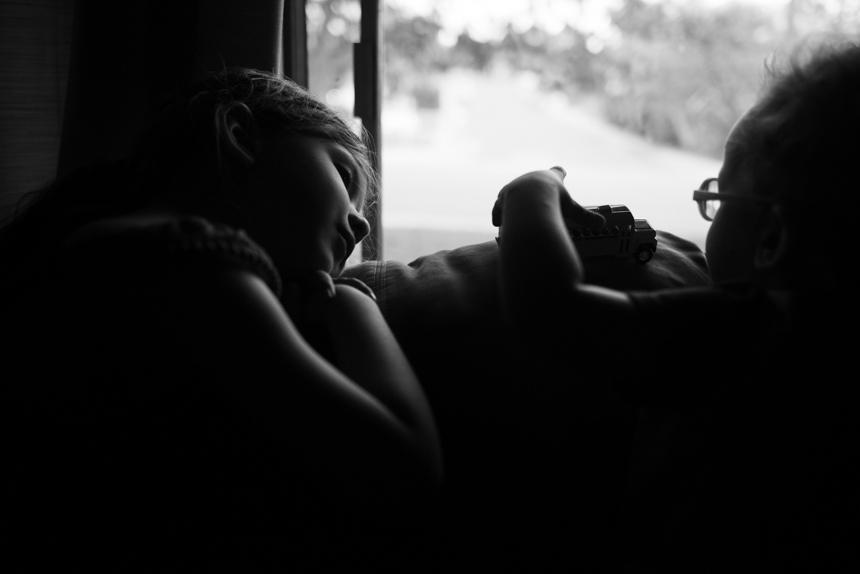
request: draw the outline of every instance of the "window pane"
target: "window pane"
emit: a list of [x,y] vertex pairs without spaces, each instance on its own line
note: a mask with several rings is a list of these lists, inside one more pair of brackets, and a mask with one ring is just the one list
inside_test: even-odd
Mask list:
[[[359,0],[307,0],[306,5],[309,62],[308,66],[309,82],[309,90],[343,113],[359,126],[361,120],[353,116],[354,98],[353,67],[353,44],[359,41],[361,12]],[[349,265],[361,262],[361,248],[359,244],[348,261]]]
[[575,200],[586,205],[625,203],[637,218],[647,218],[652,226],[692,239],[703,247],[708,226],[689,197],[690,184],[718,174],[725,136],[737,118],[754,102],[759,86],[762,61],[775,49],[789,47],[808,31],[859,32],[860,2],[816,0],[794,1],[765,0],[684,2],[677,0],[547,0],[498,2],[494,0],[387,0],[385,16],[385,97],[383,105],[383,193],[384,257],[406,261],[436,250],[489,239],[496,235],[489,214],[500,187],[524,172],[561,165],[568,171],[566,183]]

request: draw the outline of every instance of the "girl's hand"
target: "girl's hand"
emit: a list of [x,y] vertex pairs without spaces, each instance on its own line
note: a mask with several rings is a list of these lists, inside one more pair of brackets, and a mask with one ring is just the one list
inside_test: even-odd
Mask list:
[[332,318],[337,316],[343,305],[350,305],[350,301],[340,301],[345,298],[343,294],[338,295],[338,289],[348,288],[376,301],[375,294],[366,284],[356,278],[333,278],[326,272],[319,270],[306,277],[303,281],[289,283],[285,285],[281,300],[283,307],[304,338],[323,356],[333,361],[329,330]]
[[354,278],[333,278],[326,272],[320,270],[313,273],[300,282],[292,282],[285,285],[282,297],[282,305],[289,316],[296,322],[303,323],[308,322],[313,323],[318,322],[322,306],[335,297],[337,292],[335,285],[347,286],[357,290],[375,301],[376,297],[372,290],[363,282]]
[[601,215],[581,206],[571,198],[563,183],[566,172],[561,166],[555,166],[547,170],[531,172],[517,178],[501,189],[492,211],[492,221],[494,226],[501,227],[506,200],[510,194],[534,193],[538,190],[553,189],[559,197],[562,218],[569,229],[580,227],[586,227],[601,228],[605,223],[605,219]]
[[343,278],[334,278],[332,282],[336,285],[345,285],[353,288],[364,294],[373,300],[376,301],[375,293],[371,290],[369,286],[359,279],[348,277]]
[[323,271],[316,271],[302,280],[290,282],[284,285],[281,301],[283,308],[300,330],[306,318],[306,309],[309,305],[326,298],[331,298],[335,296],[335,288],[331,276]]

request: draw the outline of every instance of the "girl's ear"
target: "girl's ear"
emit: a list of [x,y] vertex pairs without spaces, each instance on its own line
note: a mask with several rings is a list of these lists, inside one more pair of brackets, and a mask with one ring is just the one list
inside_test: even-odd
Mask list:
[[766,218],[759,236],[759,241],[755,252],[754,267],[757,272],[770,278],[784,278],[787,274],[792,248],[792,238],[787,226],[785,210],[782,205],[773,205],[765,217]]
[[247,165],[253,164],[260,150],[260,142],[257,127],[252,112],[245,104],[237,102],[218,109],[214,118],[219,150]]

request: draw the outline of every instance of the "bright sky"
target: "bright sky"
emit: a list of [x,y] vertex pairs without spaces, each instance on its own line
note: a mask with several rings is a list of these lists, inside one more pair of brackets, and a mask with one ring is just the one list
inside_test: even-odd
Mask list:
[[[428,15],[436,8],[443,28],[439,38],[441,42],[453,44],[459,34],[466,29],[475,40],[486,41],[500,38],[509,21],[519,31],[524,31],[536,25],[550,33],[559,33],[567,23],[584,32],[602,36],[610,33],[607,10],[618,7],[623,0],[406,0],[385,0],[389,5],[398,7],[409,13]],[[703,4],[716,6],[732,2],[738,2],[782,9],[790,0],[645,0],[654,3],[665,3],[698,1]]]

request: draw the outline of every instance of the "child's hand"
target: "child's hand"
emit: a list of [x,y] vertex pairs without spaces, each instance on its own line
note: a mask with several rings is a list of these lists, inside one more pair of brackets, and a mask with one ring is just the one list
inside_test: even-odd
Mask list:
[[492,219],[493,225],[498,227],[502,225],[505,202],[511,193],[535,193],[539,190],[552,189],[557,193],[560,203],[561,215],[568,228],[585,227],[601,228],[606,220],[599,214],[582,207],[571,198],[563,183],[566,173],[563,168],[556,166],[546,170],[531,172],[517,178],[501,189],[492,211]]
[[363,282],[354,278],[332,278],[326,271],[319,270],[306,277],[303,281],[289,283],[285,285],[282,297],[282,304],[286,312],[296,323],[313,324],[320,322],[323,307],[336,297],[337,292],[336,285],[343,285],[355,289],[375,301],[376,297],[372,290]]
[[320,300],[335,297],[335,287],[332,277],[326,272],[320,270],[311,274],[300,281],[296,281],[285,284],[281,298],[281,302],[286,312],[299,328],[304,321],[308,305],[319,305]]
[[343,291],[344,286],[359,297],[366,297],[376,301],[375,293],[363,282],[354,278],[333,278],[326,272],[320,270],[311,274],[301,281],[286,284],[281,299],[282,306],[302,335],[317,351],[330,360],[332,359],[331,355],[329,331],[333,319],[343,312],[343,306],[354,305],[353,297],[347,297],[348,292]]
[[[363,282],[354,278],[333,278],[327,273],[321,270],[313,273],[300,282],[295,282],[285,285],[281,301],[283,307],[306,341],[321,355],[334,365],[338,365],[337,354],[332,342],[332,331],[338,328],[345,314],[366,314],[370,308],[364,304],[369,299],[375,302],[376,298],[372,290]],[[374,303],[370,305],[378,314],[378,309]]]
[[367,296],[376,301],[375,293],[371,290],[369,286],[362,281],[356,278],[346,277],[341,278],[336,278],[332,280],[335,285],[345,285],[356,289]]

